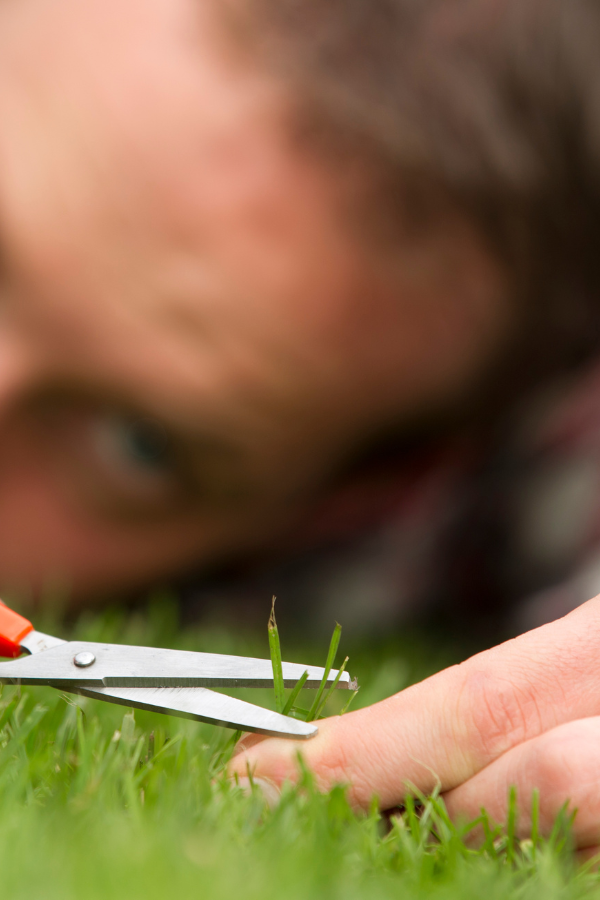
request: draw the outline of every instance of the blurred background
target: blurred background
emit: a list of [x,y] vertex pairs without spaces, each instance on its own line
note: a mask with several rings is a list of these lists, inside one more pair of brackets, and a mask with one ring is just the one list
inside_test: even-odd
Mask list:
[[[228,631],[261,635],[275,594],[281,631],[296,646],[327,639],[336,620],[342,623],[351,656],[367,644],[384,659],[407,658],[426,632],[436,665],[561,616],[600,591],[600,147],[600,9],[586,0],[485,0],[274,2],[259,0],[228,4],[79,0],[5,4],[0,15],[0,592],[6,601],[40,617],[78,617],[86,609],[128,610],[135,620],[163,606],[162,643],[174,640],[177,629],[203,627],[216,649]],[[387,693],[412,678],[390,660],[374,693]]]

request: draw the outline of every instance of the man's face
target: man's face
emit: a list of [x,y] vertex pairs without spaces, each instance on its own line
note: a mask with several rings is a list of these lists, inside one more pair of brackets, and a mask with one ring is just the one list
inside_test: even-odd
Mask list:
[[0,584],[41,584],[51,576],[67,577],[76,593],[132,586],[185,565],[210,560],[264,542],[309,498],[345,449],[425,388],[409,323],[403,328],[376,273],[340,224],[340,204],[329,173],[294,150],[284,128],[285,98],[274,83],[242,64],[227,47],[210,18],[208,4],[172,0],[10,0],[0,7]]

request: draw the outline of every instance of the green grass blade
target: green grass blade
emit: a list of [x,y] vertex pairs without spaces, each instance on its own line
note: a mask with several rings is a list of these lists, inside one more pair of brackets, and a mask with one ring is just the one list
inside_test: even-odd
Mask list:
[[281,712],[285,715],[289,714],[300,692],[308,678],[308,671],[305,671],[292,690]]
[[330,670],[333,666],[339,645],[341,636],[341,625],[337,622],[331,639],[324,672],[323,676],[313,703],[310,709],[308,721],[313,721],[316,717],[316,713],[320,706],[321,700],[328,678]]
[[514,785],[510,787],[508,804],[507,827],[507,839],[506,858],[508,863],[512,865],[514,861],[516,835],[517,813],[517,795],[516,788]]
[[346,703],[343,707],[339,714],[340,716],[345,714],[348,710],[351,705],[359,692],[360,688],[358,688],[352,692]]
[[481,808],[480,813],[480,820],[485,839],[481,849],[492,858],[497,859],[498,857],[498,850],[496,846],[496,841],[498,829],[492,827],[488,814],[484,808]]
[[272,599],[272,607],[268,625],[268,633],[270,653],[272,665],[275,697],[276,708],[278,712],[282,712],[285,706],[285,695],[284,682],[282,668],[282,660],[280,643],[275,615],[275,596]]
[[309,710],[298,706],[294,706],[290,711],[290,715],[303,721],[308,721]]
[[334,680],[324,695],[317,710],[314,718],[317,719],[321,716],[321,714],[334,690],[336,689],[342,674],[345,670],[349,657],[346,657],[337,674]]
[[539,820],[540,798],[539,789],[535,788],[532,793],[531,808],[531,837],[534,859],[539,842]]

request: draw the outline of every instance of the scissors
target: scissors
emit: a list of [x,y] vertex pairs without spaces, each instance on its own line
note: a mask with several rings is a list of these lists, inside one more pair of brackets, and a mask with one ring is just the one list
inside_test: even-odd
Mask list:
[[[67,641],[36,631],[30,622],[0,601],[0,656],[9,657],[9,661],[0,662],[0,683],[46,685],[60,690],[114,703],[266,735],[298,739],[312,738],[319,729],[314,725],[211,690],[208,687],[273,687],[273,673],[271,660],[229,655],[82,641]],[[314,688],[320,685],[325,673],[323,668],[283,662],[282,667],[285,687],[293,687],[304,674],[309,674],[303,687]],[[347,672],[342,672],[336,686],[345,689],[356,687]],[[330,670],[326,684],[334,684],[338,670]]]

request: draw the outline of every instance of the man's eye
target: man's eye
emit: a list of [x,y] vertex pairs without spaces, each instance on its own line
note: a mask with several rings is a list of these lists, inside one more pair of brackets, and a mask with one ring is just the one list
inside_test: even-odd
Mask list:
[[124,462],[151,472],[161,471],[170,466],[170,457],[168,441],[162,429],[153,423],[114,416],[100,421],[96,425],[97,438],[102,446],[113,454],[121,456]]
[[245,504],[253,493],[244,465],[244,459],[236,449],[207,438],[193,442],[187,437],[173,433],[159,421],[126,411],[59,399],[42,403],[32,411],[44,464],[49,465],[66,495],[83,508],[108,515],[131,517],[163,516],[193,504],[201,504],[203,509]]
[[161,515],[189,501],[191,494],[187,462],[179,440],[171,435],[161,422],[132,413],[59,399],[35,408],[33,417],[40,435],[40,452],[67,496],[87,511],[101,511],[108,515],[129,516]]
[[149,421],[132,418],[122,415],[104,415],[98,417],[92,426],[94,442],[105,463],[122,469],[124,474],[137,475],[142,478],[159,479],[172,476],[174,467],[168,438],[163,429],[157,424]]

